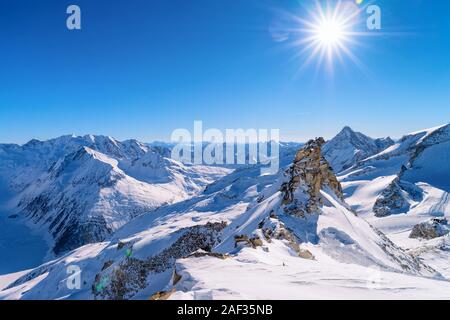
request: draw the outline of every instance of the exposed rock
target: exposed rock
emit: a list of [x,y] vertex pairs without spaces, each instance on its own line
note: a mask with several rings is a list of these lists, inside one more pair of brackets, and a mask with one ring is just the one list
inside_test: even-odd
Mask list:
[[264,236],[267,242],[268,241],[270,243],[273,236],[273,230],[270,228],[263,228],[262,231]]
[[109,260],[105,262],[102,267],[101,271],[103,271],[110,267],[112,265],[113,265],[114,262],[111,260]]
[[[325,142],[323,138],[309,141],[297,154],[293,164],[290,168],[287,173],[289,181],[283,184],[281,190],[284,194],[283,203],[284,207],[284,211],[288,214],[301,217],[316,212],[323,201],[322,197],[320,193],[321,189],[328,188],[332,190],[339,199],[343,200],[343,192],[340,184],[328,163],[322,155],[321,148]],[[305,197],[297,197],[293,195],[298,191]]]
[[419,224],[414,227],[409,237],[412,238],[432,239],[447,235],[450,231],[450,227],[446,219],[431,219],[431,220]]
[[250,238],[248,236],[244,235],[237,235],[239,236],[235,236],[235,247],[237,247],[240,245],[246,245],[250,246],[254,248],[258,247],[263,246],[263,243],[261,239],[257,236]]
[[262,229],[264,227],[265,221],[266,220],[262,220],[258,225],[258,229]]
[[193,253],[188,256],[188,258],[192,258],[209,257],[213,257],[224,260],[230,257],[228,256],[230,255],[220,253],[208,252],[200,249]]
[[68,222],[58,237],[59,228],[53,232],[54,237],[56,238],[53,250],[56,254],[60,254],[89,243],[94,243],[102,241],[112,233],[112,229],[107,224],[103,216],[96,217],[93,217],[82,223],[78,221],[74,218]]
[[262,240],[258,237],[254,237],[250,239],[250,242],[254,248],[263,246],[263,244]]
[[125,243],[121,241],[119,241],[117,246],[117,250],[120,250],[124,248],[126,244],[127,243]]
[[235,238],[235,247],[239,246],[241,244],[248,244],[249,242],[249,237],[245,235],[236,235]]
[[394,140],[391,139],[393,138],[387,137],[385,138],[383,138],[375,139],[374,142],[378,149],[377,152],[380,152],[395,144]]
[[381,237],[382,241],[380,244],[380,246],[384,252],[390,256],[392,260],[399,264],[404,271],[409,272],[415,273],[422,272],[436,275],[440,275],[434,269],[424,263],[419,259],[409,254],[403,249],[397,246],[385,235],[380,231],[374,228],[373,230]]
[[176,291],[175,288],[174,288],[169,291],[161,291],[156,293],[149,298],[149,300],[165,300],[169,299],[172,294]]
[[290,248],[298,254],[298,256],[304,259],[314,260],[315,258],[311,252],[307,250],[301,248],[298,238],[291,231],[286,228],[284,224],[277,219],[272,219],[267,221],[266,220],[262,230],[262,232],[267,241],[267,242],[271,243],[271,239],[285,240]]
[[398,176],[380,195],[377,199],[374,205],[373,209],[376,217],[383,217],[394,214],[405,213],[409,211],[410,207],[410,200],[420,201],[422,196],[420,190],[411,183],[401,181]]
[[403,213],[408,211],[410,207],[406,197],[405,191],[403,191],[399,184],[399,180],[397,177],[380,195],[376,201],[373,208],[376,217],[384,217],[396,213]]
[[176,269],[175,268],[173,273],[172,280],[172,285],[176,285],[182,278],[182,276],[178,274]]
[[308,250],[304,249],[300,249],[298,253],[301,258],[310,260],[314,260],[315,258],[313,254]]

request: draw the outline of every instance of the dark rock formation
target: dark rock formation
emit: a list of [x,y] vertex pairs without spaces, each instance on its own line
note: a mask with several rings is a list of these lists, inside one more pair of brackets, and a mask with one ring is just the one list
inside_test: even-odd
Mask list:
[[[343,192],[340,184],[333,172],[330,166],[321,153],[321,148],[325,142],[323,138],[309,141],[297,154],[293,164],[290,168],[287,173],[289,181],[283,184],[281,190],[284,194],[283,203],[285,206],[285,212],[292,215],[303,217],[307,214],[310,214],[317,211],[323,200],[320,194],[321,190],[327,188],[331,189],[339,199],[343,200]],[[295,192],[301,192],[305,197],[307,201],[298,201],[294,195]]]
[[414,227],[409,237],[412,238],[418,238],[430,240],[436,238],[447,235],[450,231],[450,227],[446,219],[431,219],[431,220],[419,224]]
[[373,209],[376,217],[384,217],[393,214],[405,213],[409,211],[410,207],[410,203],[409,200],[421,201],[422,195],[421,191],[413,184],[407,182],[401,181],[398,176],[380,195],[377,199],[374,205]]

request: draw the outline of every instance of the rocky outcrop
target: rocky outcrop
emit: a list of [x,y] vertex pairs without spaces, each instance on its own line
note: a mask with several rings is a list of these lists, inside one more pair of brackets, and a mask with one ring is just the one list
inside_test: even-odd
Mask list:
[[413,184],[407,182],[401,181],[398,176],[380,195],[377,199],[374,205],[373,209],[376,217],[383,217],[395,214],[405,213],[409,211],[411,201],[421,201],[422,196],[422,192]]
[[340,184],[333,172],[329,164],[322,155],[321,148],[325,142],[323,138],[319,138],[309,141],[297,154],[293,164],[286,173],[289,181],[283,184],[281,190],[284,194],[283,199],[283,203],[286,213],[302,217],[317,211],[323,200],[320,194],[321,189],[330,188],[340,200],[343,200],[343,192]]
[[376,217],[384,217],[396,213],[403,213],[409,210],[410,206],[407,200],[405,191],[400,187],[398,178],[396,178],[381,194],[377,199],[374,205],[373,209]]
[[200,249],[195,252],[189,255],[188,258],[195,258],[208,257],[212,257],[217,258],[223,260],[228,259],[230,256],[227,254],[218,253],[205,251],[201,249]]
[[429,240],[447,235],[450,231],[450,227],[446,219],[438,219],[436,218],[419,224],[414,227],[409,237],[412,238],[416,238]]
[[161,291],[156,293],[149,298],[149,300],[168,300],[173,293],[176,292],[175,288],[172,289],[168,291]]
[[235,236],[235,247],[237,247],[241,245],[248,246],[249,246],[253,248],[261,247],[263,244],[262,240],[257,236],[249,237],[245,235],[239,235]]
[[270,243],[273,239],[285,241],[288,247],[294,251],[300,258],[311,260],[315,259],[314,255],[308,250],[301,248],[300,241],[295,234],[286,228],[285,224],[279,221],[277,217],[272,216],[260,222],[259,226],[266,241]]
[[220,240],[221,231],[227,226],[225,222],[220,223],[209,223],[203,226],[196,226],[181,230],[182,234],[177,241],[158,254],[149,258],[144,260],[126,256],[119,262],[96,275],[95,283],[92,287],[92,293],[96,299],[121,300],[130,298],[138,292],[146,287],[151,281],[150,275],[163,272],[173,267],[177,259],[186,257],[200,249],[209,253]]

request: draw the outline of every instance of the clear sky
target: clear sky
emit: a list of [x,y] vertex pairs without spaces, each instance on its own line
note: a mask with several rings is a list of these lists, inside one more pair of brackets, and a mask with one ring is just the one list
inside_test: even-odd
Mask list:
[[[350,45],[352,51],[365,66],[364,70],[345,56],[336,66],[333,75],[313,64],[299,71],[305,56],[292,59],[302,48],[289,46],[290,34],[287,41],[279,41],[277,28],[284,23],[282,11],[303,17],[310,0],[18,0],[0,0],[0,142],[24,143],[32,138],[44,139],[66,134],[106,134],[120,139],[135,138],[145,141],[168,140],[172,131],[177,128],[193,129],[193,120],[202,120],[206,128],[279,128],[283,140],[301,141],[314,136],[331,137],[345,125],[375,137],[387,135],[398,137],[405,133],[450,122],[450,2],[445,0],[376,0],[382,11],[382,30],[377,35],[358,38],[360,45]],[[70,31],[66,28],[66,9],[72,3],[81,7],[82,30]]]

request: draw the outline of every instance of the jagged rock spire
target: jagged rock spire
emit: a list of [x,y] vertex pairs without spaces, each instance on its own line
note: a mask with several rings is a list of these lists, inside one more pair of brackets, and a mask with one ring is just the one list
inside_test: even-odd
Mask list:
[[[322,204],[322,198],[320,194],[321,189],[328,187],[334,192],[339,199],[343,200],[343,194],[341,185],[334,174],[329,164],[322,155],[321,148],[325,144],[325,140],[321,137],[314,140],[310,140],[302,149],[298,151],[293,164],[290,168],[287,173],[289,181],[283,184],[281,191],[284,192],[283,205],[286,205],[286,210],[296,215],[303,216],[307,213],[310,214],[317,211],[318,207]],[[306,196],[306,201],[303,201],[294,195],[299,191]]]

